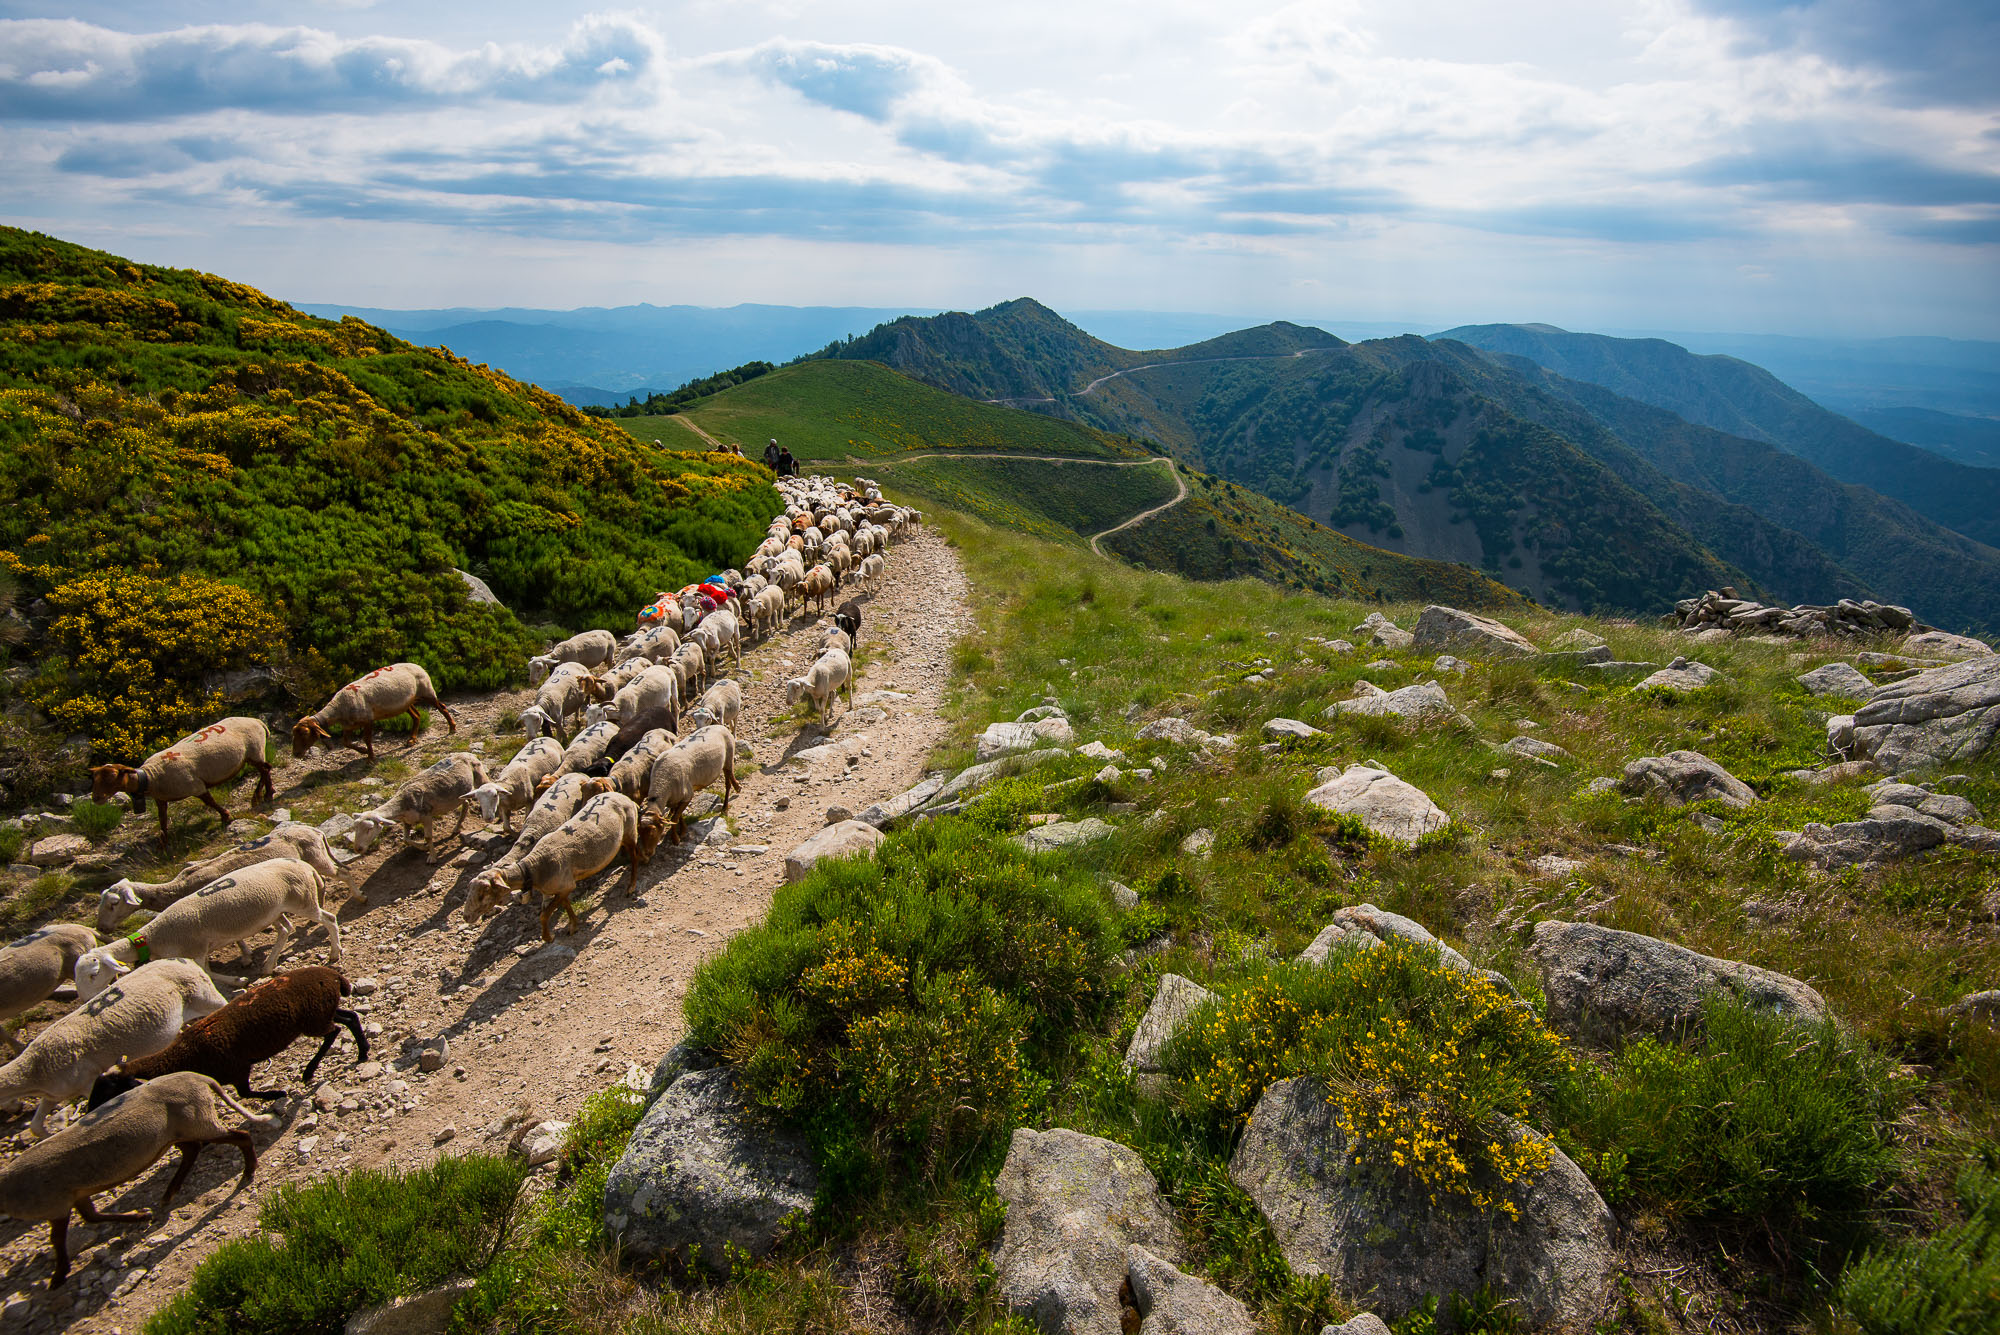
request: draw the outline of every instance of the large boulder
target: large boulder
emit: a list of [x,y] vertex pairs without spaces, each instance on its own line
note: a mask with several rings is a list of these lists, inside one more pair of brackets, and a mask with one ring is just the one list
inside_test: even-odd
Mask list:
[[[1719,672],[1706,664],[1683,657],[1677,657],[1667,666],[1656,671],[1639,681],[1632,689],[1636,691],[1657,690],[1672,692],[1684,692],[1706,688],[1719,679]],[[1602,668],[1609,668],[1616,665],[1606,664]]]
[[804,1138],[772,1123],[742,1097],[729,1069],[683,1073],[652,1104],[605,1182],[604,1225],[627,1256],[690,1258],[719,1276],[729,1273],[728,1243],[757,1258],[769,1254],[784,1237],[794,1221],[811,1215],[819,1180]]
[[1552,651],[1580,651],[1596,649],[1606,646],[1607,642],[1603,637],[1592,631],[1582,628],[1574,628],[1558,635],[1549,643]]
[[1381,613],[1370,613],[1353,631],[1366,637],[1364,643],[1394,650],[1408,649],[1414,646],[1415,638],[1412,633],[1401,629]]
[[1042,713],[1032,709],[1033,719],[1026,716],[1014,722],[1000,722],[989,725],[976,741],[976,757],[979,762],[987,762],[1010,753],[1029,750],[1043,743],[1065,746],[1075,739],[1069,719],[1060,712]]
[[1069,822],[1054,822],[1031,829],[1013,837],[1013,842],[1029,852],[1045,852],[1088,845],[1108,838],[1116,832],[1116,828],[1099,818],[1089,817],[1081,821]]
[[1139,740],[1165,740],[1178,745],[1208,750],[1228,750],[1234,747],[1233,739],[1207,733],[1184,719],[1176,717],[1166,717],[1148,723],[1139,729],[1136,736]]
[[786,856],[785,875],[787,882],[800,881],[820,860],[856,856],[873,857],[875,849],[886,840],[886,835],[874,825],[855,819],[846,819],[825,827]]
[[927,807],[941,805],[963,797],[999,779],[1041,766],[1071,754],[1066,748],[1048,748],[998,759],[970,766],[948,780],[923,804]]
[[1886,773],[1895,774],[1975,759],[1989,750],[2000,733],[2000,655],[1988,655],[1929,670],[1882,687],[1854,714],[1854,747]]
[[1423,609],[1412,631],[1416,647],[1444,649],[1485,657],[1527,658],[1537,654],[1536,647],[1523,636],[1496,620],[1442,605],[1431,605]]
[[1909,807],[1889,804],[1875,806],[1862,819],[1829,825],[1818,822],[1807,823],[1799,832],[1781,831],[1775,835],[1786,857],[1833,872],[1851,866],[1869,866],[1898,861],[1950,842],[1958,829],[1951,823]]
[[1749,787],[1706,756],[1692,750],[1679,750],[1657,757],[1643,757],[1627,764],[1618,787],[1627,793],[1657,797],[1671,806],[1680,806],[1712,799],[1732,808],[1748,807],[1759,801],[1758,796]]
[[1535,925],[1530,951],[1542,977],[1550,1025],[1565,1033],[1586,1038],[1618,1038],[1636,1034],[1670,1037],[1684,1035],[1698,1025],[1703,1004],[1711,996],[1731,996],[1753,1009],[1775,1013],[1803,1023],[1817,1022],[1828,1015],[1825,1000],[1812,987],[1796,979],[1748,964],[1712,957],[1654,938],[1592,924],[1546,920]]
[[[1295,1273],[1328,1276],[1336,1292],[1365,1300],[1392,1319],[1399,1319],[1435,1295],[1447,1311],[1452,1296],[1472,1297],[1484,1287],[1508,1297],[1525,1327],[1583,1335],[1600,1316],[1618,1269],[1614,1218],[1581,1169],[1551,1144],[1549,1167],[1511,1185],[1482,1178],[1480,1189],[1505,1196],[1519,1211],[1518,1217],[1480,1210],[1462,1196],[1436,1195],[1413,1176],[1363,1153],[1340,1127],[1340,1110],[1327,1086],[1308,1077],[1274,1083],[1261,1096],[1230,1164],[1230,1176],[1258,1205]],[[1535,1133],[1509,1122],[1501,1133],[1510,1140]]]
[[1062,1128],[1041,1132],[1019,1127],[993,1187],[1006,1204],[1006,1217],[995,1261],[1004,1303],[1051,1335],[1121,1335],[1121,1288],[1127,1282],[1131,1247],[1140,1246],[1162,1261],[1176,1265],[1187,1259],[1172,1214],[1140,1156],[1127,1146]]
[[871,805],[859,813],[856,818],[879,829],[884,828],[918,810],[936,798],[946,781],[942,774],[930,776],[902,793]]
[[1865,698],[1875,690],[1875,684],[1851,664],[1843,661],[1834,661],[1801,675],[1795,680],[1815,696],[1833,696]]
[[1191,1013],[1213,996],[1209,990],[1180,975],[1163,972],[1157,986],[1154,998],[1138,1025],[1123,1060],[1127,1069],[1143,1074],[1159,1073],[1162,1069],[1160,1059],[1168,1043]]
[[1307,793],[1305,800],[1313,806],[1358,818],[1369,830],[1395,843],[1413,847],[1424,835],[1446,828],[1451,819],[1427,794],[1384,770],[1356,764]]
[[503,606],[488,584],[482,579],[468,572],[455,569],[453,573],[457,574],[465,587],[467,599],[470,603],[497,606]]
[[1480,968],[1416,921],[1367,903],[1337,909],[1329,923],[1298,956],[1298,962],[1324,967],[1336,946],[1347,945],[1369,950],[1391,941],[1402,941],[1436,951],[1442,963],[1455,969],[1485,977],[1508,995],[1519,996],[1516,987],[1504,974]]
[[1330,704],[1323,712],[1325,717],[1335,718],[1343,715],[1389,717],[1417,720],[1450,714],[1452,710],[1445,692],[1437,682],[1431,681],[1410,685],[1387,692],[1369,682],[1361,681],[1356,683],[1354,698]]
[[1971,637],[1934,630],[1909,635],[1904,642],[1904,652],[1908,655],[1949,660],[1961,660],[1993,654],[1994,650],[1987,642]]
[[1195,1276],[1190,1276],[1136,1243],[1128,1249],[1127,1279],[1135,1309],[1141,1318],[1136,1335],[1256,1335],[1258,1326],[1243,1303]]

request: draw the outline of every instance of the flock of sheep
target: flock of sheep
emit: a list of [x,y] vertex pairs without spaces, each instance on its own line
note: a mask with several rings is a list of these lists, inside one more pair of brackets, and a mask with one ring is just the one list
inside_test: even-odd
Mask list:
[[[73,980],[78,1004],[24,1046],[0,1029],[16,1055],[0,1069],[0,1106],[33,1099],[32,1144],[0,1169],[0,1215],[51,1222],[55,1288],[69,1273],[65,1234],[72,1209],[89,1222],[149,1217],[99,1214],[91,1197],[140,1175],[172,1147],[184,1156],[155,1217],[162,1219],[203,1145],[225,1141],[242,1149],[246,1184],[257,1160],[249,1134],[220,1120],[223,1106],[266,1125],[234,1097],[277,1097],[250,1087],[251,1069],[307,1035],[323,1041],[304,1074],[307,1082],[345,1026],[365,1060],[367,1043],[357,1014],[341,1004],[351,985],[337,969],[312,965],[267,978],[228,999],[206,969],[210,953],[233,942],[247,962],[251,937],[272,928],[278,936],[254,967],[267,974],[299,926],[324,925],[330,966],[341,960],[339,921],[324,903],[327,883],[342,875],[321,829],[291,821],[159,883],[120,880],[101,892],[97,927],[52,923],[0,951],[0,1021],[21,1015]],[[434,851],[440,822],[455,815],[454,837],[470,812],[518,837],[496,862],[472,878],[462,915],[475,924],[529,891],[540,900],[543,940],[558,910],[579,926],[571,896],[582,882],[624,861],[627,894],[664,837],[685,838],[685,813],[697,794],[720,784],[724,812],[733,793],[742,687],[720,669],[740,662],[744,636],[769,637],[797,610],[826,606],[845,583],[868,590],[883,578],[887,543],[923,516],[886,502],[864,478],[851,488],[814,476],[778,479],[785,508],[745,566],[652,604],[628,637],[592,629],[528,661],[535,702],[520,715],[529,739],[496,776],[469,750],[450,753],[353,821],[346,837],[362,853],[396,830]],[[164,847],[169,803],[196,799],[230,821],[213,792],[250,767],[260,778],[252,801],[273,798],[266,725],[240,716],[210,725],[136,766],[102,765],[91,771],[97,801],[125,792],[135,813],[156,802]],[[375,727],[428,706],[457,726],[422,666],[398,662],[350,683],[292,729],[295,755],[340,742],[372,759]],[[809,670],[786,683],[788,706],[807,699],[823,718],[850,684],[861,609],[851,598],[836,609]],[[85,1114],[51,1136],[47,1116],[75,1099],[88,1099]],[[117,930],[139,908],[156,912],[135,931]]]

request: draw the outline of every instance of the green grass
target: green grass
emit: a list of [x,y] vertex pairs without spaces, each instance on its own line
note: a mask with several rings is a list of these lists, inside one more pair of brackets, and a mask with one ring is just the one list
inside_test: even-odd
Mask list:
[[309,1185],[283,1187],[261,1210],[259,1223],[267,1235],[224,1244],[198,1268],[185,1289],[146,1323],[147,1335],[296,1335],[340,1332],[353,1312],[490,1266],[507,1238],[528,1169],[520,1158],[469,1155],[442,1158],[434,1165],[407,1173],[354,1172]]
[[[1143,458],[1149,451],[1115,436],[1047,416],[990,405],[935,389],[873,362],[815,361],[787,367],[701,401],[684,414],[721,442],[742,444],[747,454],[759,455],[767,439],[775,438],[803,462],[827,462],[939,450],[992,451],[1091,458]],[[648,419],[628,419],[635,434]]]
[[1871,1253],[1849,1268],[1841,1278],[1835,1308],[1865,1335],[1993,1335],[2000,1330],[2000,1176],[1987,1164],[1973,1164],[1959,1177],[1955,1192],[1964,1221],[1945,1226],[1929,1237],[1911,1239]]
[[1023,460],[967,458],[873,463],[872,467],[882,482],[923,506],[940,506],[980,518],[984,522],[1054,541],[1075,543],[1174,497],[1177,489],[1165,465],[1133,467],[1087,463],[1057,464]]

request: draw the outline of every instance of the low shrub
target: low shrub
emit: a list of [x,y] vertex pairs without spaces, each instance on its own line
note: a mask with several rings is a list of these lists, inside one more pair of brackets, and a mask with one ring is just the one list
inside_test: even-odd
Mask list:
[[1868,1209],[1895,1168],[1889,1129],[1902,1107],[1890,1061],[1830,1023],[1806,1027],[1732,1003],[1716,1002],[1704,1010],[1703,1039],[1687,1047],[1644,1038],[1623,1048],[1608,1072],[1590,1082],[1579,1101],[1576,1123],[1584,1141],[1608,1158],[1623,1189],[1672,1215],[1704,1220],[1757,1222],[1778,1233],[1821,1234]]
[[18,862],[28,842],[27,832],[19,826],[0,827],[0,863],[12,864]]
[[1834,1306],[1867,1335],[1931,1335],[1935,1332],[1952,1332],[1956,1335],[1993,1335],[2000,1330],[2000,1175],[1987,1165],[1974,1165],[1959,1177],[1956,1193],[1967,1218],[1962,1224],[1866,1254],[1842,1274]]
[[1268,964],[1239,982],[1225,985],[1183,1025],[1165,1058],[1182,1108],[1221,1137],[1244,1119],[1267,1086],[1288,1077],[1311,1076],[1328,1084],[1341,1110],[1340,1125],[1361,1151],[1412,1174],[1433,1191],[1459,1194],[1486,1208],[1512,1210],[1512,1203],[1478,1185],[1481,1167],[1510,1183],[1547,1165],[1551,1148],[1543,1138],[1500,1135],[1500,1118],[1533,1118],[1575,1073],[1565,1042],[1489,980],[1442,963],[1436,950],[1393,942],[1371,950],[1337,949],[1325,968],[1291,963]]
[[101,842],[120,824],[126,814],[124,809],[110,803],[98,803],[94,801],[79,801],[72,806],[70,816],[79,832],[94,842]]
[[339,1332],[353,1312],[487,1267],[506,1238],[528,1170],[520,1158],[470,1155],[446,1158],[410,1173],[356,1172],[304,1186],[286,1185],[267,1201],[260,1214],[260,1228],[270,1234],[227,1243],[201,1264],[182,1291],[146,1323],[146,1335],[305,1335],[309,1332]]
[[755,1100],[806,1127],[838,1194],[876,1179],[894,1158],[906,1157],[927,1174],[1005,1136],[1041,1097],[1047,1073],[1103,1010],[1117,942],[1101,893],[1083,877],[1043,867],[967,822],[940,819],[891,838],[872,861],[844,860],[820,867],[778,895],[764,924],[739,936],[696,975],[685,1004],[692,1037],[734,1064]]

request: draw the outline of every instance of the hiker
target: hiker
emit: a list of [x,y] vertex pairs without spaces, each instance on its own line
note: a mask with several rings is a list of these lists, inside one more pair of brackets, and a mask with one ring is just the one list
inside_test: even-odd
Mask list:
[[788,449],[780,449],[775,466],[778,476],[797,476],[797,461]]
[[769,468],[777,469],[781,453],[778,443],[773,437],[765,448],[763,454],[764,461]]

